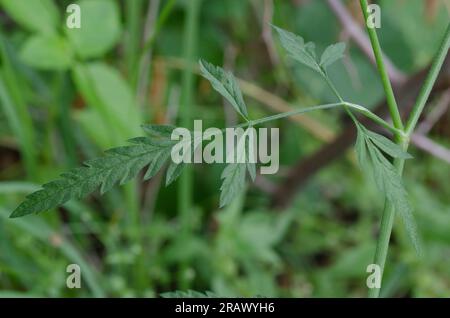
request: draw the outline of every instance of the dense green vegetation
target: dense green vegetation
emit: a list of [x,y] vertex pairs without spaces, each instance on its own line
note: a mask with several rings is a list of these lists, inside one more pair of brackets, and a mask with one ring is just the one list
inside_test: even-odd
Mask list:
[[[67,30],[64,11],[71,1],[0,1],[2,7],[0,41],[0,296],[155,296],[165,291],[195,289],[225,296],[287,296],[291,297],[366,296],[366,266],[372,263],[385,196],[401,213],[407,227],[394,226],[381,296],[450,296],[450,280],[446,260],[449,249],[450,203],[448,143],[448,78],[439,77],[418,127],[421,133],[409,148],[415,162],[405,166],[404,191],[391,164],[379,150],[401,160],[410,156],[373,131],[372,120],[400,136],[399,118],[394,117],[393,127],[373,114],[384,101],[388,82],[381,81],[376,67],[341,26],[332,1],[286,2],[254,0],[137,1],[80,0],[83,19],[81,30]],[[295,114],[315,106],[336,103],[336,94],[341,103],[336,111],[318,110],[276,121],[260,121],[268,127],[281,127],[281,170],[276,176],[258,176],[253,184],[224,188],[221,178],[224,165],[192,165],[182,172],[172,165],[167,169],[168,188],[161,172],[167,149],[130,163],[123,158],[142,155],[151,145],[135,138],[132,145],[109,152],[106,161],[88,160],[89,169],[75,170],[83,161],[100,156],[103,150],[123,144],[125,140],[142,135],[141,124],[152,138],[156,125],[171,124],[190,128],[194,119],[203,119],[210,127],[236,126],[240,121],[230,104],[246,120],[280,113]],[[442,40],[449,20],[448,1],[380,1],[384,24],[377,32],[385,54],[394,66],[388,66],[401,114],[409,111]],[[88,180],[94,170],[96,181],[82,188],[69,187],[47,202],[39,191],[14,212],[16,216],[53,209],[49,212],[12,219],[7,218],[26,196],[70,169],[67,179]],[[290,52],[291,36],[280,29],[272,33],[272,23],[316,43],[317,52],[325,52],[320,60],[311,62]],[[247,104],[230,96],[213,81],[224,75],[205,62],[199,71],[196,63],[200,57],[234,72]],[[83,289],[66,288],[66,266],[74,262],[82,267]],[[357,1],[343,1],[344,8],[364,32],[364,25]],[[415,237],[411,214],[415,216],[424,256],[418,257],[407,236]],[[357,161],[366,162],[369,155],[376,178],[393,182],[375,182],[358,168]],[[340,157],[354,141],[358,130],[357,159],[352,151]],[[66,201],[87,194],[100,185],[101,191],[86,198]],[[97,177],[105,169],[116,171],[116,176]],[[67,184],[51,183],[46,189],[51,191]],[[140,180],[132,179],[148,163],[151,169],[143,170]],[[392,111],[393,97],[387,94],[387,107]],[[370,121],[355,118],[361,114],[370,116]],[[122,188],[113,185],[120,181],[129,181]],[[313,160],[323,152],[327,160]],[[225,97],[224,101],[211,87],[208,82]],[[423,147],[423,138],[434,147]],[[205,78],[196,75],[200,70]]]

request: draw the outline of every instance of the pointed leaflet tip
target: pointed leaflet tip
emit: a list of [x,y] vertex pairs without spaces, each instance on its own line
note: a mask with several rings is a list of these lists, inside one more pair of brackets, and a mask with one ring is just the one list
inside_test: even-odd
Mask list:
[[326,68],[334,63],[340,59],[344,57],[344,53],[346,48],[346,44],[342,42],[334,44],[333,44],[327,47],[323,53],[321,57],[320,66],[325,69]]
[[231,72],[227,72],[220,67],[219,66],[215,66],[203,60],[200,60],[200,69],[203,77],[207,79],[211,84],[213,88],[223,96],[244,119],[248,121],[248,115],[247,108],[244,101],[240,88],[235,78]]

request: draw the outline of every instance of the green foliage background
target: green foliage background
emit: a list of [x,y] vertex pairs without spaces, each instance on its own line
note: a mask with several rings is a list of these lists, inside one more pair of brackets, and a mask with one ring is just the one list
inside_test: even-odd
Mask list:
[[[144,123],[189,123],[193,119],[204,119],[204,125],[223,127],[235,120],[224,112],[223,101],[205,80],[193,74],[189,65],[202,58],[232,70],[236,75],[269,91],[298,107],[334,102],[334,98],[320,78],[312,71],[281,54],[279,41],[274,42],[279,63],[272,63],[268,49],[261,36],[266,0],[161,0],[153,35],[141,46],[149,1],[81,0],[82,27],[79,31],[65,28],[65,9],[72,1],[32,0],[0,0],[0,296],[98,297],[105,296],[156,296],[165,291],[194,289],[224,296],[273,296],[296,297],[365,296],[366,266],[372,262],[377,228],[384,202],[374,186],[359,170],[352,155],[341,158],[315,176],[297,195],[293,204],[280,212],[270,208],[270,194],[250,185],[231,205],[218,210],[221,166],[195,165],[187,177],[164,189],[160,176],[149,182],[133,181],[102,196],[96,194],[82,201],[70,201],[61,209],[18,219],[7,219],[10,213],[27,194],[85,160],[100,155],[102,150],[124,144],[125,140],[141,135],[140,125]],[[450,296],[450,208],[449,165],[413,148],[414,162],[406,167],[406,186],[423,239],[424,258],[417,258],[402,227],[395,227],[382,296]],[[448,2],[440,1],[436,11],[430,13],[428,0],[386,0],[381,1],[383,20],[380,37],[385,52],[404,73],[413,74],[431,62],[449,18]],[[317,43],[319,51],[341,39],[342,28],[324,1],[287,1],[274,1],[273,23]],[[375,69],[350,41],[346,60],[330,67],[329,72],[345,99],[372,108],[383,99],[383,91]],[[282,181],[287,168],[325,144],[300,125],[285,120],[280,122],[282,171],[268,180],[275,185]],[[310,116],[338,133],[344,124],[340,112],[320,112]],[[66,289],[66,265],[77,262],[82,268],[82,289]],[[246,98],[250,118],[257,118],[274,113],[255,99]],[[150,66],[142,100],[140,94],[142,56],[151,52]],[[448,129],[435,128],[430,136],[444,145],[450,146]],[[347,1],[348,9],[356,9],[352,1]],[[440,125],[448,124],[448,113]]]

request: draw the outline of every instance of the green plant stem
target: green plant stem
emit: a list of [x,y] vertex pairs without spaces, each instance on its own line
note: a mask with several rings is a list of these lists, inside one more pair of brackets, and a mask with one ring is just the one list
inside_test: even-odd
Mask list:
[[448,51],[450,47],[450,23],[447,28],[445,36],[443,41],[438,51],[437,55],[432,64],[431,68],[417,99],[407,123],[405,131],[409,137],[414,130],[429,97],[434,84],[438,76],[446,57]]
[[125,4],[127,35],[127,45],[125,46],[125,50],[128,72],[130,78],[131,78],[138,62],[140,41],[141,29],[141,24],[142,20],[141,15],[144,3],[143,0],[135,0],[131,1],[127,1]]
[[[395,127],[400,130],[403,130],[403,125],[398,106],[396,101],[391,83],[383,60],[383,55],[377,34],[375,28],[371,28],[367,26],[367,30],[370,38],[377,65],[381,78],[386,97],[387,102],[389,110],[394,126]],[[364,15],[365,21],[367,21],[369,17],[368,6],[367,0],[360,0],[361,7]],[[398,142],[401,138],[400,135],[396,136]]]
[[[374,264],[377,264],[380,268],[380,274],[382,279],[383,276],[389,245],[391,235],[394,221],[395,217],[395,209],[393,205],[390,201],[386,200],[382,216],[380,227],[379,237],[377,243],[374,259]],[[402,177],[404,167],[405,159],[395,159],[394,162],[394,166],[398,174]],[[371,298],[378,298],[380,293],[381,288],[373,288],[369,289],[368,296]],[[408,145],[407,138],[400,144],[404,151],[407,151]]]
[[[175,3],[175,0],[168,0],[164,6],[161,10],[155,23],[154,30],[148,39],[146,39],[140,54],[139,55],[136,62],[132,73],[134,81],[134,86],[136,89],[138,85],[137,82],[140,77],[140,71],[139,67],[140,61],[143,61],[147,55],[148,55],[152,48],[157,35],[158,35],[160,30],[166,21],[172,11],[173,7]],[[134,1],[129,1],[132,2]]]
[[[233,128],[243,128],[252,127],[266,123],[286,118],[293,116],[315,111],[320,110],[326,110],[334,108],[342,107],[346,108],[354,121],[356,122],[356,119],[349,109],[354,109],[372,119],[380,125],[384,127],[393,133],[402,133],[385,121],[362,106],[350,103],[344,102],[340,102],[338,103],[324,104],[315,106],[298,109],[292,111],[281,113],[266,117],[254,120],[250,120],[235,126],[222,129],[216,133],[209,134],[208,136],[210,137],[224,133],[226,129]],[[203,135],[193,140],[194,143],[199,141],[201,139],[205,137]]]
[[[382,51],[375,28],[368,27],[366,21],[366,27],[371,43],[377,65],[385,93],[389,111],[395,128],[403,131],[403,125],[398,107],[389,77],[384,64]],[[388,251],[391,233],[395,216],[395,210],[393,205],[385,199],[385,206],[382,214],[382,218],[380,227],[380,231],[374,258],[374,263],[380,266],[381,276],[382,277],[384,271],[385,263]],[[408,145],[407,140],[404,135],[400,134],[395,135],[396,142],[406,150]],[[402,175],[404,164],[404,159],[396,159],[394,162],[394,166],[399,175]],[[360,0],[361,7],[365,20],[368,21],[369,16],[367,0]],[[380,288],[373,288],[369,290],[369,297],[374,298],[378,297],[380,292]]]
[[[184,58],[188,61],[195,61],[195,56],[196,45],[197,43],[198,15],[200,0],[193,0],[188,3],[186,15],[185,28]],[[185,127],[190,127],[192,118],[191,114],[195,113],[193,104],[194,76],[189,70],[184,70],[182,78],[182,106],[180,110],[180,124]],[[180,179],[179,198],[179,211],[183,228],[186,229],[189,219],[188,211],[192,205],[192,172],[190,169],[186,169]]]
[[[190,222],[192,210],[193,186],[193,170],[188,166],[180,177],[178,192],[178,213],[181,229],[180,239],[185,240],[189,234],[191,229]],[[184,59],[189,62],[193,63],[196,59],[196,52],[199,22],[199,16],[201,4],[201,0],[192,0],[187,2],[185,22],[184,47]],[[183,73],[182,80],[182,104],[180,110],[180,122],[185,128],[191,125],[192,114],[195,113],[193,93],[194,95],[194,75],[190,70],[186,69]],[[180,285],[183,289],[189,288],[189,281],[186,277],[187,264],[181,263],[179,271]]]
[[0,106],[3,110],[5,114],[11,129],[16,137],[17,136],[27,173],[31,180],[35,180],[38,178],[37,159],[37,154],[35,144],[35,132],[34,125],[22,93],[17,74],[14,69],[13,61],[7,46],[6,40],[3,36],[2,30],[0,30],[0,60],[1,64],[0,71]]
[[392,126],[384,120],[364,107],[356,104],[345,102],[343,98],[330,79],[328,75],[324,72],[322,75],[328,85],[335,95],[339,100],[348,114],[356,124],[357,120],[350,109],[353,109],[363,114],[377,123],[381,126],[387,129],[393,133],[397,136],[403,136],[403,131]]
[[[406,151],[409,145],[409,138],[413,131],[417,123],[429,97],[430,93],[445,59],[450,45],[450,24],[446,32],[444,39],[434,60],[431,69],[421,90],[403,134],[396,134],[397,143]],[[367,28],[370,38],[385,91],[390,113],[394,123],[394,127],[403,131],[403,127],[398,108],[393,92],[384,64],[380,46],[375,29]],[[390,202],[386,202],[382,216],[380,231],[374,258],[374,263],[380,266],[381,271],[381,275],[383,275],[386,260],[396,211]],[[405,163],[403,159],[396,159],[393,163],[398,174],[402,176]],[[374,288],[369,290],[369,297],[374,298],[379,297],[380,292],[380,288]],[[368,17],[367,4],[367,0],[360,0],[361,5],[366,21]]]
[[344,101],[342,97],[338,91],[335,86],[330,79],[327,73],[324,72],[322,75],[322,76],[332,91],[342,104]]
[[151,37],[144,43],[143,51],[142,55],[145,55],[148,50],[152,47],[154,41],[162,26],[163,26],[170,14],[176,1],[174,0],[168,0],[165,5],[162,9],[156,22],[155,26],[155,30]]
[[359,112],[372,120],[381,126],[387,129],[394,134],[402,132],[395,128],[378,116],[362,106],[346,102],[341,102],[337,103],[327,104],[304,108],[298,109],[292,111],[281,113],[274,115],[255,120],[251,120],[236,127],[244,127],[257,125],[292,116],[310,112],[318,110],[324,110],[339,107],[343,107],[355,110],[355,111]]

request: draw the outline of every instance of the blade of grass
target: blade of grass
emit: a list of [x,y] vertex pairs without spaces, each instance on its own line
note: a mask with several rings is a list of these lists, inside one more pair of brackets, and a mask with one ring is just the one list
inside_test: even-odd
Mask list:
[[23,156],[26,169],[29,176],[33,181],[37,178],[37,156],[35,148],[35,140],[33,123],[26,104],[23,97],[15,71],[14,71],[6,43],[2,33],[0,33],[0,54],[1,58],[0,81],[0,98],[3,109],[12,130],[19,141],[21,152]]
[[69,77],[67,73],[63,73],[65,74],[61,74],[60,81],[61,84],[55,97],[55,102],[59,104],[57,112],[57,124],[59,128],[65,151],[65,157],[66,165],[70,167],[75,166],[77,162],[76,147],[76,143],[74,133],[74,127],[71,116],[71,102],[73,99],[73,92],[69,82]]
[[[187,167],[180,178],[178,190],[178,215],[182,230],[181,239],[183,239],[189,235],[190,229],[190,210],[192,209],[193,185],[193,172],[191,168]],[[185,22],[184,47],[184,59],[190,63],[192,63],[197,60],[196,55],[196,50],[198,38],[199,20],[199,16],[201,5],[201,0],[192,0],[187,3]],[[182,81],[182,98],[180,110],[180,125],[184,127],[189,127],[193,124],[191,114],[195,113],[194,106],[194,75],[189,69],[183,70]],[[180,279],[180,286],[184,289],[189,288],[189,283],[185,274],[187,268],[187,264],[181,264],[179,273]]]
[[127,34],[125,50],[125,54],[129,76],[132,77],[133,73],[136,68],[138,62],[141,33],[141,26],[142,20],[141,13],[143,8],[144,0],[134,0],[132,1],[126,1],[125,5],[126,19],[126,26]]

